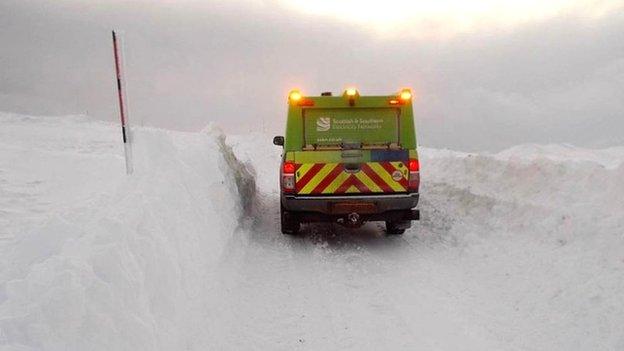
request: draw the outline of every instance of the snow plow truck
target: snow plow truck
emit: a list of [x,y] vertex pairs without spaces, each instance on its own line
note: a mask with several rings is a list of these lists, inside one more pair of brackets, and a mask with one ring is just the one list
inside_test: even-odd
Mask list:
[[273,143],[283,148],[280,172],[281,231],[285,234],[297,234],[302,223],[321,222],[333,222],[349,227],[356,228],[369,221],[385,221],[386,234],[403,234],[411,225],[411,221],[420,219],[419,210],[415,209],[419,200],[420,169],[418,157],[412,103],[412,92],[408,89],[401,89],[398,93],[386,96],[361,96],[356,88],[348,88],[339,96],[333,96],[329,91],[318,96],[305,96],[298,90],[290,91],[288,98],[288,111],[285,136],[274,136]]

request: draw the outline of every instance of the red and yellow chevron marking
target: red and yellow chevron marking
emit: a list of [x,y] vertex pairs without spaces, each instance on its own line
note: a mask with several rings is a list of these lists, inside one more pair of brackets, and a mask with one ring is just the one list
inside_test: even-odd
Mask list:
[[296,189],[298,194],[334,194],[357,193],[378,193],[401,192],[407,192],[409,172],[405,162],[374,162],[362,163],[359,172],[347,172],[342,163],[311,163],[297,164],[296,179]]

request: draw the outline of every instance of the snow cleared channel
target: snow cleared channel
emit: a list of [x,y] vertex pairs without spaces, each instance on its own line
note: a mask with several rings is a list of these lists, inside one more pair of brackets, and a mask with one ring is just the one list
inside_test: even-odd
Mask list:
[[279,234],[277,174],[280,151],[267,135],[225,136],[212,126],[200,133],[185,133],[146,128],[134,130],[136,174],[126,177],[117,126],[80,117],[36,117],[0,114],[0,350],[290,350],[294,349],[515,350],[622,350],[624,341],[624,148],[590,150],[564,145],[521,145],[497,154],[473,154],[421,148],[423,220],[402,236],[385,237],[381,226],[373,223],[355,231],[328,224],[305,226],[300,238]]

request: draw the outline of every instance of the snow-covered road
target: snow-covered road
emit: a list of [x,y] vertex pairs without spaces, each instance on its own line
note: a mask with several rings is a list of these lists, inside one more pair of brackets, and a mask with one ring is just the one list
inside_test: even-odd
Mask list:
[[357,232],[329,224],[305,226],[302,236],[290,237],[279,234],[277,172],[280,150],[271,144],[269,135],[225,136],[212,127],[199,134],[147,129],[136,130],[136,175],[125,177],[117,127],[79,117],[43,118],[2,114],[0,124],[0,348],[10,350],[191,350],[290,349],[563,350],[624,350],[624,149],[588,150],[562,145],[523,145],[498,154],[471,154],[421,148],[423,220],[402,236],[385,237],[380,225],[368,224]]

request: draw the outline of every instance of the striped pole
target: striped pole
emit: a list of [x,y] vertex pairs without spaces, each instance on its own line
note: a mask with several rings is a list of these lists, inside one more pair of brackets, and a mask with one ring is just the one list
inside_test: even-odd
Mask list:
[[124,150],[126,165],[126,170],[127,174],[132,174],[133,171],[130,127],[128,122],[127,103],[125,84],[125,80],[123,76],[124,69],[124,64],[121,47],[122,46],[121,39],[115,31],[112,31],[113,44],[115,65],[117,84],[118,95],[122,133],[122,138],[124,145]]

